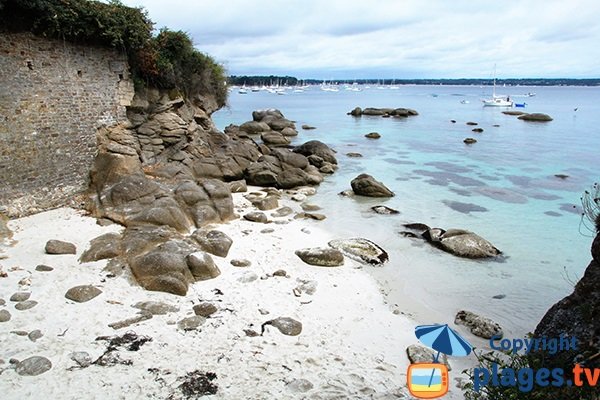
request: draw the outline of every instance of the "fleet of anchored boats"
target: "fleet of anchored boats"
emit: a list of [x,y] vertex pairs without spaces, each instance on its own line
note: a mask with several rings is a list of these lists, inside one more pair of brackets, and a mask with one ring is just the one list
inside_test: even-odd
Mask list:
[[[297,85],[293,86],[276,84],[247,87],[245,84],[241,86],[230,86],[229,91],[237,91],[240,95],[245,95],[251,92],[266,92],[278,95],[286,95],[290,93],[302,93],[309,90],[319,90],[325,92],[338,92],[342,91],[359,92],[372,89],[368,84],[359,84],[355,82],[351,84],[342,84],[332,81],[328,82],[324,81],[320,84],[315,84],[309,85],[301,81]],[[525,102],[515,102],[508,96],[496,95],[496,79],[494,70],[494,75],[491,98],[482,99],[483,106],[488,107],[524,107],[528,104]],[[400,90],[401,87],[393,83],[386,85],[378,82],[374,88],[378,90]],[[532,97],[537,94],[529,91],[528,93],[519,95],[513,95],[513,97]],[[462,104],[471,104],[468,100],[464,99],[459,102]],[[432,94],[431,97],[438,97],[438,94]]]

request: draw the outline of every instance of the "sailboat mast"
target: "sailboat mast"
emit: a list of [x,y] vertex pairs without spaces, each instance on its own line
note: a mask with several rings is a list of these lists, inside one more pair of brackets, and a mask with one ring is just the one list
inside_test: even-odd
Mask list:
[[494,70],[493,87],[493,94],[492,98],[493,100],[496,96],[495,87],[496,89],[496,64],[494,64]]

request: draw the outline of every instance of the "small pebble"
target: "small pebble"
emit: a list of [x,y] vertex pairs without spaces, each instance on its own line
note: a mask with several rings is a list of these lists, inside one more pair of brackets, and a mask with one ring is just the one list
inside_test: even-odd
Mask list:
[[81,351],[83,352],[74,352],[70,354],[70,359],[78,364],[80,367],[85,368],[91,365],[92,363],[92,359],[89,353],[85,352]]
[[281,277],[285,277],[287,276],[287,272],[285,270],[281,269],[274,271],[272,275],[275,276]]
[[28,338],[33,342],[35,342],[42,337],[43,337],[43,333],[38,329],[37,329],[30,332],[29,331]]
[[251,265],[251,261],[244,259],[233,259],[230,261],[231,265],[232,265],[236,267],[248,267]]
[[201,303],[193,306],[194,313],[198,316],[207,317],[213,314],[218,311],[217,307],[213,304],[208,302],[203,302]]
[[20,302],[28,300],[30,298],[31,294],[30,292],[16,292],[10,297],[10,301],[16,302]]
[[33,300],[29,300],[21,302],[20,302],[15,305],[15,309],[21,311],[30,309],[34,307],[38,304],[38,302]]
[[50,266],[44,265],[39,265],[35,267],[36,271],[45,272],[49,272],[53,270],[54,268]]

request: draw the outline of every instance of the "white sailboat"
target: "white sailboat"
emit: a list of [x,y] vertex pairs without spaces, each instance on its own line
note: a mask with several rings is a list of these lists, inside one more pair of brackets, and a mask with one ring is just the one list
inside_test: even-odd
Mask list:
[[507,107],[512,107],[513,103],[508,96],[500,96],[496,95],[496,65],[494,65],[493,91],[491,99],[483,99],[482,101],[484,106]]

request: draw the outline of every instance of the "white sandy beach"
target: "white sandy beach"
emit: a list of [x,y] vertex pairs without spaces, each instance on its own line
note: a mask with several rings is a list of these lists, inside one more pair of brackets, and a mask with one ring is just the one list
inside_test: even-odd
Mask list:
[[[213,257],[222,273],[218,278],[193,284],[185,297],[143,290],[128,273],[107,278],[106,261],[80,264],[78,258],[92,239],[102,234],[123,229],[117,225],[102,227],[80,211],[63,208],[12,221],[8,224],[14,234],[14,246],[3,248],[7,258],[0,260],[1,269],[8,276],[0,279],[0,297],[6,304],[0,307],[10,312],[11,320],[0,324],[0,391],[3,399],[24,399],[44,397],[50,399],[86,399],[185,398],[179,388],[186,373],[197,370],[216,373],[217,393],[208,398],[229,399],[383,399],[408,398],[405,373],[409,363],[405,350],[408,345],[418,343],[413,333],[416,322],[399,312],[402,308],[386,304],[378,286],[362,268],[369,268],[347,258],[343,267],[331,268],[311,266],[301,261],[293,252],[299,248],[325,246],[330,239],[325,229],[327,221],[294,220],[292,216],[270,219],[287,223],[259,224],[240,219],[214,227],[232,237],[233,244],[227,258]],[[108,342],[94,340],[100,336],[124,335],[127,331],[152,338],[137,351],[118,350],[119,358],[132,361],[130,365],[80,367],[70,358],[73,352],[87,352],[94,361],[105,352]],[[131,306],[142,301],[164,302],[180,309],[117,330],[107,325],[136,316],[139,310]],[[52,369],[38,376],[19,376],[11,366],[10,359],[22,360],[32,356],[43,356],[52,361]],[[263,336],[247,337],[244,330],[260,331],[262,323],[278,317],[291,317],[303,323],[300,336],[287,336],[268,325]],[[198,330],[181,331],[176,322],[194,315],[192,307],[202,301],[212,302],[218,309]],[[104,292],[87,303],[76,303],[65,298],[65,292],[72,286],[92,284]],[[59,239],[77,244],[77,255],[47,255],[43,250],[48,239]],[[20,312],[9,299],[14,292],[29,292],[38,305]],[[241,194],[234,194],[235,209],[240,215],[254,208]],[[314,281],[316,292],[311,295],[293,290],[307,281]],[[230,259],[249,259],[253,264],[245,268],[231,266]],[[44,336],[34,342],[26,334],[39,329]],[[283,199],[282,204],[301,212],[299,203]],[[52,271],[42,272],[35,270],[40,263],[53,267]],[[273,271],[284,269],[288,277],[272,276]],[[453,387],[454,397],[461,398],[459,390]],[[266,228],[274,232],[261,233]]]

